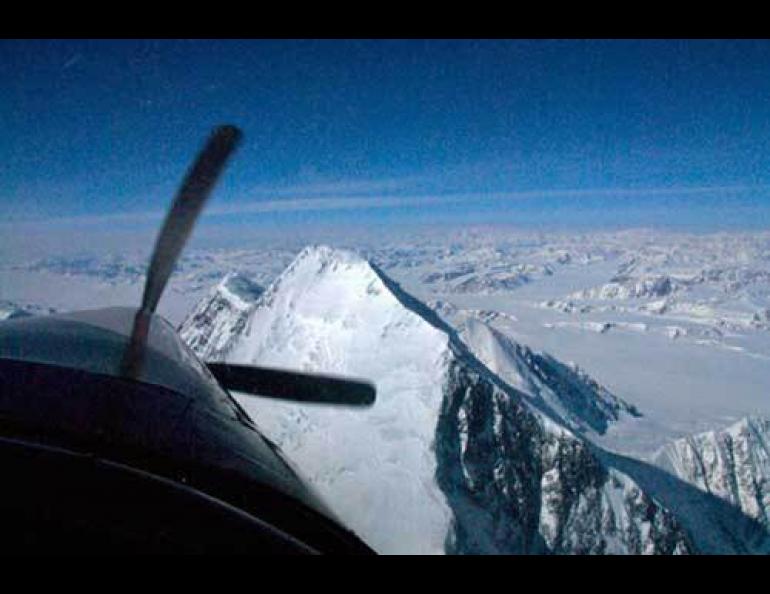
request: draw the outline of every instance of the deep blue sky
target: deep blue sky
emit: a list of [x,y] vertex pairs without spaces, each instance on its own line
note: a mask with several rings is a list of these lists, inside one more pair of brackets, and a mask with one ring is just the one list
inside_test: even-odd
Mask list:
[[579,224],[721,226],[767,226],[770,213],[770,43],[749,41],[176,41],[0,41],[0,216],[6,221],[65,217],[64,225],[81,221],[150,220],[164,210],[188,163],[213,124],[235,123],[245,131],[246,140],[211,203],[207,221],[316,223],[461,221]]

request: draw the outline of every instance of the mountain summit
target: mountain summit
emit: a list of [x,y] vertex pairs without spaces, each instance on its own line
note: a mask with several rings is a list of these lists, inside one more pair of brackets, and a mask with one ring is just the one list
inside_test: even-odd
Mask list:
[[[304,249],[289,266],[246,310],[220,308],[217,316],[190,316],[181,329],[199,355],[214,359],[358,376],[376,382],[378,402],[366,411],[305,406],[250,398],[240,399],[255,420],[295,462],[343,520],[378,551],[386,553],[682,553],[692,551],[691,542],[672,514],[646,493],[627,475],[604,464],[586,441],[571,432],[481,363],[446,323],[377,268],[351,252],[321,246]],[[211,326],[219,327],[214,350],[194,337],[211,334]],[[210,311],[216,293],[194,311]]]

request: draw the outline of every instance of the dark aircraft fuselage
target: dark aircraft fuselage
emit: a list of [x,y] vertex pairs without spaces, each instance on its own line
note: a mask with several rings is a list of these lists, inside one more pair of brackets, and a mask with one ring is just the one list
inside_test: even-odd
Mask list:
[[0,454],[5,486],[0,501],[5,536],[0,541],[6,551],[95,552],[129,551],[278,553],[371,553],[370,549],[338,521],[274,446],[162,317],[153,315],[141,374],[136,380],[121,376],[120,370],[135,311],[129,308],[112,308],[45,317],[24,318],[0,323]]

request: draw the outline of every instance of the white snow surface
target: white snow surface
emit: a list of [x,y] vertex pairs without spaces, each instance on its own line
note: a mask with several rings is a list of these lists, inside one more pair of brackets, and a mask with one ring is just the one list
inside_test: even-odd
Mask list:
[[219,355],[228,361],[319,371],[366,378],[376,383],[379,398],[372,408],[366,411],[316,407],[302,409],[295,405],[241,397],[242,403],[266,433],[270,435],[336,509],[345,511],[343,519],[379,552],[442,553],[452,514],[435,480],[436,462],[432,446],[441,404],[449,348],[447,335],[402,305],[367,262],[347,252],[320,247],[306,249],[263,295],[249,317],[246,328]]

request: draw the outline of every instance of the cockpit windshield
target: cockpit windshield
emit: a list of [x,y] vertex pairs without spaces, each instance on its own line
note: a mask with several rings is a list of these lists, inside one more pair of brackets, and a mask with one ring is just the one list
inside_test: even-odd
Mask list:
[[[37,318],[23,317],[0,325],[0,358],[30,361],[73,368],[116,377],[122,377],[121,363],[126,350],[136,310],[129,308],[110,308]],[[207,401],[212,400],[211,393],[223,393],[208,370],[179,338],[174,328],[163,318],[154,315],[151,323],[145,362],[139,380],[165,387],[181,394],[198,394]]]

